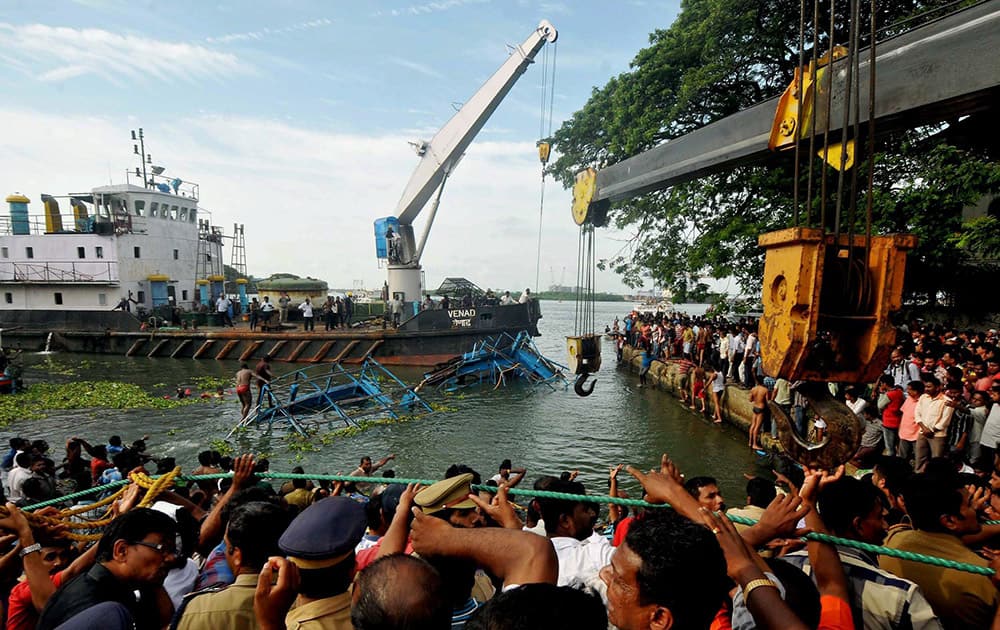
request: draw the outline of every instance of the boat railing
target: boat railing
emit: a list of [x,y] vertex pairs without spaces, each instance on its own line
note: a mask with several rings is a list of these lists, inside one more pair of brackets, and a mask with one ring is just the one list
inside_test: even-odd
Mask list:
[[[102,224],[107,226],[107,233],[130,231],[125,225],[126,221],[120,220],[111,220],[106,217],[91,215],[85,217],[77,218],[72,214],[60,213],[58,224],[62,227],[55,231],[49,231],[46,214],[32,214],[24,218],[13,218],[9,216],[0,216],[0,235],[13,235],[76,234],[104,233],[101,228]],[[24,228],[25,223],[27,224],[27,232]]]
[[20,262],[0,262],[0,282],[70,282],[93,283],[119,283],[118,263],[114,261],[75,261],[50,261],[34,263]]
[[[285,425],[293,431],[304,434],[308,432],[307,427],[316,424],[316,418],[331,415],[341,420],[348,426],[357,426],[361,417],[375,415],[399,418],[400,411],[418,409],[423,412],[430,412],[431,408],[413,390],[373,359],[369,358],[358,365],[345,365],[340,363],[324,364],[306,367],[277,377],[263,387],[255,408],[234,430],[264,421],[270,426],[277,424]],[[350,388],[348,396],[342,395],[345,386]],[[309,405],[300,405],[306,399],[310,399]]]

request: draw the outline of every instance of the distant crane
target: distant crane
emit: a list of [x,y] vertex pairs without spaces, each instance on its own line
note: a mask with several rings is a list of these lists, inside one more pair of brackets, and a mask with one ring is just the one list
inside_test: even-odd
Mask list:
[[[501,102],[547,42],[555,42],[558,36],[555,26],[543,19],[527,39],[513,50],[510,56],[492,76],[458,109],[456,114],[429,140],[412,143],[420,159],[398,203],[394,216],[375,220],[376,249],[378,258],[387,262],[388,272],[388,297],[396,297],[405,303],[419,302],[421,298],[422,278],[420,259],[436,214],[445,183],[466,150]],[[413,222],[432,198],[431,209],[419,240],[415,238]]]

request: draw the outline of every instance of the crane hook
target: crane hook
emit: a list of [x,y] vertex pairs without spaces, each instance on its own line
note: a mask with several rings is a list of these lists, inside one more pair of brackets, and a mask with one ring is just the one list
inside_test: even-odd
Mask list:
[[589,375],[585,373],[580,375],[576,381],[574,386],[574,390],[578,396],[585,397],[591,395],[596,384],[596,379],[590,383],[589,388],[585,388],[584,385]]
[[863,429],[860,418],[847,406],[833,397],[823,383],[804,383],[798,387],[798,392],[806,399],[811,410],[827,422],[827,431],[823,439],[817,444],[812,444],[799,435],[792,422],[783,409],[772,401],[768,403],[773,421],[777,423],[778,439],[785,453],[792,459],[809,468],[818,468],[831,470],[851,459],[859,447]]

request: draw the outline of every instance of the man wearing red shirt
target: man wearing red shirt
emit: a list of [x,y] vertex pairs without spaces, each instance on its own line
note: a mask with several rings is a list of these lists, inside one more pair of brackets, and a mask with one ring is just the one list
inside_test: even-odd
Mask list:
[[905,392],[895,384],[893,376],[885,374],[880,377],[878,384],[879,397],[879,406],[882,411],[883,437],[887,453],[892,456],[896,456],[899,439],[898,432],[902,416],[901,408],[905,398]]
[[70,564],[70,548],[68,540],[49,540],[40,536],[37,541],[23,513],[10,502],[6,507],[10,515],[0,521],[0,527],[14,532],[18,535],[23,562],[24,578],[10,591],[6,629],[11,630],[32,630],[36,627],[41,611],[51,595],[64,582],[68,581],[91,566],[95,562],[97,547],[96,543]]

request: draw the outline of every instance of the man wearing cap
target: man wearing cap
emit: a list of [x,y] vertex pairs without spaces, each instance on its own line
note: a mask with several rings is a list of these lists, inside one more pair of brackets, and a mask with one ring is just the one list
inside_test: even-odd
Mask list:
[[365,534],[365,509],[357,502],[343,496],[333,496],[314,503],[295,518],[279,539],[279,548],[298,569],[300,577],[299,594],[292,609],[286,614],[285,621],[287,629],[311,630],[316,629],[353,630],[350,614],[351,600],[349,589],[355,574],[355,548]]

